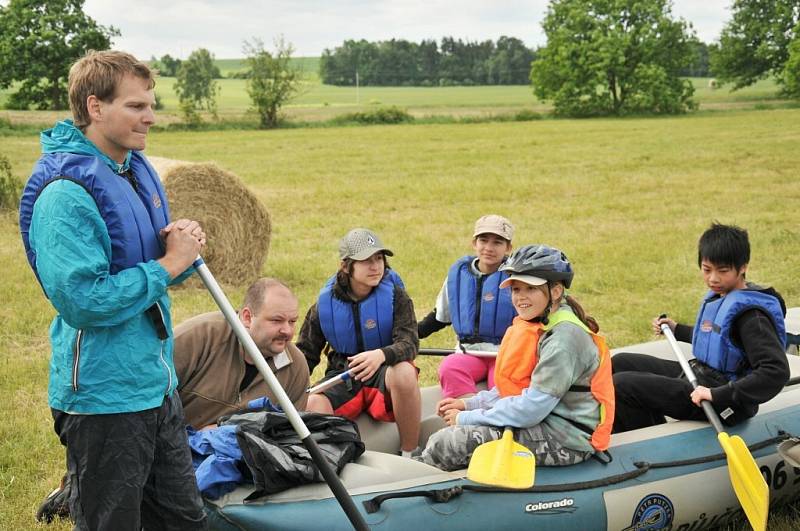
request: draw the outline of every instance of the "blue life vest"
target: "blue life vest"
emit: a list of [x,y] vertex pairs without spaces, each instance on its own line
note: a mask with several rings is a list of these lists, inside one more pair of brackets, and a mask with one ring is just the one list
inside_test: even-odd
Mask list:
[[395,284],[403,288],[403,282],[393,270],[389,269],[381,281],[366,298],[357,303],[343,301],[332,294],[337,275],[330,278],[320,292],[318,299],[318,310],[321,328],[327,341],[337,353],[349,355],[390,345],[392,341],[394,302],[394,292]]
[[734,321],[742,312],[756,307],[769,315],[785,350],[786,338],[783,312],[779,300],[773,296],[754,289],[734,290],[722,298],[711,290],[703,299],[693,333],[692,344],[695,357],[707,365],[724,373],[727,378],[732,381],[745,374],[749,373],[751,369],[744,367],[746,356],[743,350],[732,342],[731,333]]
[[19,209],[20,229],[28,260],[38,279],[35,251],[30,247],[29,232],[35,202],[45,187],[55,181],[65,179],[80,185],[92,196],[106,225],[111,243],[110,273],[114,274],[120,271],[163,256],[165,252],[158,233],[170,222],[165,193],[156,172],[145,158],[135,150],[131,155],[130,168],[136,180],[138,191],[134,188],[124,175],[116,174],[101,160],[97,157],[67,153],[50,153],[40,157],[23,191]]
[[448,301],[452,325],[460,340],[471,343],[484,342],[500,344],[507,328],[511,325],[516,313],[512,303],[510,289],[500,289],[499,285],[506,276],[501,272],[497,271],[489,275],[478,277],[471,271],[471,264],[476,257],[466,256],[458,260],[449,270],[447,281]]

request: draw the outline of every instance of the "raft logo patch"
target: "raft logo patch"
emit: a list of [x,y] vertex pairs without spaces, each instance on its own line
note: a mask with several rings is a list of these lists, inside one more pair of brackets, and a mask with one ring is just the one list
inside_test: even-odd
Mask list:
[[547,514],[545,515],[555,514],[570,513],[574,512],[577,508],[574,504],[574,498],[563,498],[559,500],[530,503],[525,505],[525,512],[529,514]]
[[365,323],[365,328],[370,330],[375,328],[377,325],[376,321],[373,319],[368,319]]
[[152,200],[153,204],[156,209],[161,208],[162,204],[161,200],[157,193],[155,191],[152,195]]
[[634,513],[630,526],[623,531],[637,531],[670,529],[674,516],[674,508],[672,502],[665,496],[657,493],[653,493],[646,496],[639,502]]

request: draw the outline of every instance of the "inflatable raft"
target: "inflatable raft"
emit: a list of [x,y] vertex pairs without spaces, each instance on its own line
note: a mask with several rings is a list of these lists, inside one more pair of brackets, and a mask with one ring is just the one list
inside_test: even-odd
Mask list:
[[[519,492],[474,484],[466,479],[466,470],[447,472],[395,455],[400,447],[395,425],[375,422],[363,416],[358,423],[368,451],[356,462],[346,465],[340,477],[371,529],[400,530],[465,529],[620,530],[656,530],[694,531],[720,526],[743,515],[730,483],[726,460],[712,427],[704,422],[678,421],[612,436],[610,451],[614,461],[606,464],[593,460],[569,467],[537,467],[535,487]],[[205,500],[212,530],[263,530],[352,529],[347,518],[325,483],[299,487],[250,502],[243,501],[254,489],[243,486],[218,500]],[[770,488],[771,508],[800,497],[800,470],[786,464],[775,447],[790,435],[800,435],[800,357],[789,355],[793,378],[783,392],[762,406],[757,416],[726,431],[743,437]],[[422,443],[443,424],[433,411],[440,397],[438,387],[423,388]],[[619,351],[647,353],[673,359],[666,340],[615,349]],[[794,309],[787,319],[789,332],[800,332],[800,309]],[[691,345],[680,344],[688,355]]]

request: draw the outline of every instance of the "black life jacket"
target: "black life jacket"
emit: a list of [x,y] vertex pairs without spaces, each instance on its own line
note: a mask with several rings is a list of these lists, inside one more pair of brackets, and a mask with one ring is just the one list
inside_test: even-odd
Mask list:
[[[251,500],[304,484],[324,481],[323,476],[284,413],[262,411],[253,413],[236,414],[220,419],[220,425],[237,424],[236,438],[253,479],[255,490],[245,501]],[[343,417],[310,412],[300,412],[301,417],[328,463],[339,474],[346,463],[354,461],[366,450],[356,423]]]

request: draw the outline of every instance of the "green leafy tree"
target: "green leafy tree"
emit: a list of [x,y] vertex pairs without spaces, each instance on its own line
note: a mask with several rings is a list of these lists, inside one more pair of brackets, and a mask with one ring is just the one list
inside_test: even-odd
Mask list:
[[778,76],[779,80],[789,56],[789,46],[797,34],[797,27],[800,20],[800,2],[796,0],[734,0],[732,8],[733,16],[723,29],[718,46],[711,56],[711,70],[721,83],[733,82],[734,89],[739,89],[750,85],[760,79],[770,76]]
[[301,70],[291,64],[291,57],[294,50],[292,45],[280,37],[275,42],[275,53],[271,53],[265,49],[262,40],[255,38],[244,43],[245,62],[248,68],[247,91],[260,118],[260,128],[273,128],[278,125],[280,118],[280,109],[299,93],[301,80]]
[[100,26],[83,11],[84,0],[11,0],[6,7],[0,6],[0,88],[7,88],[17,81],[21,83],[17,91],[11,95],[7,104],[11,108],[26,109],[32,106],[41,110],[68,109],[67,82],[69,69],[74,62],[91,50],[104,50],[110,47],[111,37],[120,35],[116,28]]
[[679,72],[693,62],[692,44],[695,40],[686,22],[672,19],[670,0],[552,0],[542,25],[547,37],[547,45],[539,50],[531,69],[530,77],[537,97],[553,101],[556,113],[573,116],[616,115],[635,113],[679,113],[694,108],[692,83],[679,77]]
[[680,75],[684,77],[709,77],[710,73],[709,62],[709,56],[711,47],[700,41],[696,41],[690,44],[693,50],[694,57],[691,64],[687,67],[681,70]]
[[784,87],[784,92],[788,95],[795,98],[800,98],[800,23],[795,28],[795,39],[789,44],[788,51],[788,58],[784,66],[782,80]]
[[17,209],[19,200],[23,186],[23,183],[12,174],[10,162],[4,154],[0,153],[0,211],[7,209]]
[[511,37],[501,36],[498,40],[494,53],[488,63],[488,83],[493,84],[505,85],[516,84],[527,84],[531,65],[534,58],[534,52],[527,48],[521,40]]
[[163,69],[162,75],[169,77],[176,77],[180,68],[181,64],[181,60],[176,58],[172,58],[169,54],[165,54],[158,60]]
[[168,54],[164,54],[159,60],[152,55],[150,61],[150,66],[158,71],[159,75],[165,77],[176,77],[181,64],[181,60],[173,58]]
[[195,123],[201,121],[196,111],[206,109],[216,117],[217,106],[216,99],[219,92],[219,86],[215,78],[219,76],[219,70],[214,63],[214,57],[207,49],[201,48],[192,52],[188,58],[180,64],[177,74],[177,79],[174,86],[178,96],[181,111],[187,121]]

